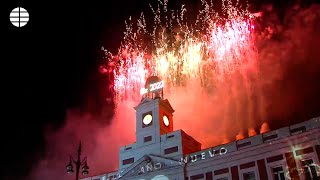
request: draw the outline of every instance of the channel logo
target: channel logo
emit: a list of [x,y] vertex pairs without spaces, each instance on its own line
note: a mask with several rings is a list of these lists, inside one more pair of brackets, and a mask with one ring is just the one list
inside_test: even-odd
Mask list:
[[13,9],[11,13],[10,14],[10,20],[13,25],[17,27],[22,27],[26,25],[28,23],[29,19],[29,13],[26,11],[27,10],[21,7],[16,7],[18,8]]

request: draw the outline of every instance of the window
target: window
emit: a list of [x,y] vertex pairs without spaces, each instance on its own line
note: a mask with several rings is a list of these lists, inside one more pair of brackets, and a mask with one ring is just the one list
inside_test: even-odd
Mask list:
[[295,152],[297,156],[304,155],[302,154],[307,154],[313,152],[313,147],[308,147],[308,148],[297,150]]
[[306,131],[306,127],[304,126],[300,126],[302,127],[295,128],[290,130],[290,133],[293,134],[297,133],[304,132]]
[[308,160],[303,160],[301,161],[302,163],[303,172],[306,179],[307,180],[311,180],[319,178],[320,176],[317,175],[316,167],[316,163],[315,165],[312,159],[306,159]]
[[255,165],[255,162],[253,161],[251,162],[250,162],[243,164],[240,165],[240,169],[246,169],[252,167],[256,166]]
[[274,139],[278,137],[278,135],[276,134],[272,134],[274,135],[271,135],[263,137],[263,141],[266,141]]
[[282,166],[278,167],[272,168],[272,172],[273,174],[274,180],[285,180],[285,176]]
[[194,180],[203,179],[204,178],[204,174],[197,174],[199,175],[194,175],[190,177],[190,180]]
[[171,138],[175,136],[174,135],[171,135],[167,136],[167,138]]
[[107,180],[114,180],[116,178],[112,175],[108,177]]
[[228,180],[228,178],[226,177],[222,177],[224,178],[219,178],[216,180]]
[[237,148],[241,148],[246,146],[251,145],[251,142],[250,141],[240,144],[237,145]]
[[152,136],[146,136],[148,137],[144,137],[144,142],[148,142],[152,140]]
[[218,175],[228,173],[229,172],[229,168],[225,168],[223,169],[215,170],[214,173],[214,175]]
[[164,150],[164,154],[167,155],[165,154],[170,154],[178,151],[178,146],[176,146],[174,147],[168,148]]
[[279,155],[278,155],[270,157],[267,158],[267,163],[269,163],[282,160],[283,159],[283,155],[281,154]]
[[253,172],[246,172],[248,173],[244,173],[243,176],[243,180],[256,180],[255,175],[255,173]]
[[130,164],[134,162],[134,158],[128,158],[130,159],[126,159],[122,161],[122,164],[125,165]]
[[212,172],[207,172],[205,175],[206,180],[213,180],[213,176]]

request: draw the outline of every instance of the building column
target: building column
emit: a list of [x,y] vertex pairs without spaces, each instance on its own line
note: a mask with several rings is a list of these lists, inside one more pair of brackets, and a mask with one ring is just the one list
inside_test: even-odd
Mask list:
[[212,172],[207,172],[205,175],[206,180],[213,180],[213,177]]
[[291,179],[292,180],[299,180],[299,176],[296,164],[294,157],[294,156],[293,152],[288,152],[290,153],[285,153],[286,160],[288,167],[289,172]]
[[238,166],[234,166],[230,168],[232,169],[231,170],[232,180],[239,180],[239,173]]
[[258,168],[260,180],[268,180],[268,176],[266,168],[265,160],[263,159],[261,159],[257,161]]
[[318,159],[320,163],[320,145],[316,145],[315,148],[318,158]]

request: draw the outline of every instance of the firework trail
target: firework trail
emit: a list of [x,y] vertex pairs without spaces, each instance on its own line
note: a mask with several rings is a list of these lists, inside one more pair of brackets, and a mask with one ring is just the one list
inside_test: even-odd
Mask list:
[[[168,10],[168,0],[159,1],[157,8],[150,6],[154,18],[152,23],[148,27],[143,12],[135,24],[131,18],[125,22],[126,30],[117,54],[113,54],[106,50],[106,64],[100,67],[101,72],[107,72],[112,75],[114,79],[112,87],[114,94],[114,100],[116,104],[129,104],[141,100],[140,89],[144,87],[146,79],[153,74],[164,80],[166,88],[164,90],[167,97],[174,101],[177,109],[184,107],[184,103],[193,104],[201,103],[187,111],[182,108],[184,113],[189,115],[197,113],[195,109],[199,111],[204,102],[198,102],[201,96],[209,102],[221,104],[221,108],[215,105],[201,108],[209,108],[207,111],[213,112],[210,108],[220,109],[209,115],[206,119],[221,118],[221,127],[224,134],[220,139],[227,143],[226,134],[229,130],[236,133],[240,131],[246,132],[246,128],[254,128],[257,108],[264,109],[260,104],[263,100],[259,83],[259,74],[256,64],[258,60],[258,52],[255,44],[254,25],[255,16],[249,13],[246,8],[241,8],[238,1],[234,4],[230,1],[222,0],[222,11],[216,12],[213,3],[201,0],[201,8],[194,22],[187,20],[187,9],[183,4],[179,10]],[[198,99],[187,99],[188,95],[187,90],[198,95]],[[205,133],[197,137],[212,144],[212,139],[205,140]],[[189,129],[178,123],[181,127],[192,133],[193,129]],[[235,125],[239,129],[230,129],[231,124]],[[261,98],[256,101],[254,94]],[[184,101],[176,98],[184,96]],[[263,116],[263,109],[259,115]],[[180,118],[185,115],[176,115]]]
[[[131,19],[126,24],[126,30],[124,33],[124,38],[117,54],[108,59],[109,65],[114,65],[114,88],[116,96],[116,101],[120,101],[129,97],[133,97],[137,96],[139,91],[144,85],[146,78],[151,75],[156,75],[165,80],[166,85],[175,86],[183,84],[188,80],[194,79],[200,81],[203,87],[215,80],[224,79],[227,74],[231,74],[236,71],[240,71],[256,59],[253,39],[251,35],[253,28],[251,24],[253,17],[247,10],[240,10],[233,6],[231,1],[223,1],[222,6],[224,17],[220,17],[214,10],[213,4],[202,0],[203,10],[200,11],[196,21],[193,25],[184,19],[187,10],[183,5],[179,11],[173,11],[169,12],[167,6],[168,0],[159,1],[158,9],[154,9],[150,4],[154,17],[154,22],[152,31],[148,32],[145,19],[142,13],[135,27]],[[147,38],[151,39],[152,45],[145,42]]]

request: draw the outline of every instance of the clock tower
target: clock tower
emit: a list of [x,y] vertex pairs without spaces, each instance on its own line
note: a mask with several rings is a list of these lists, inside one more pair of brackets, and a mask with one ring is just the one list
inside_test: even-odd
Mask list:
[[142,96],[140,103],[134,108],[136,111],[136,142],[134,143],[120,148],[120,154],[119,169],[121,172],[146,155],[153,155],[179,160],[185,154],[195,152],[201,150],[201,144],[181,130],[173,131],[173,116],[174,110],[168,100],[164,99],[164,95],[163,91],[164,83],[161,79],[156,76],[151,76],[146,81],[145,87],[141,89],[140,93]]
[[160,136],[168,133],[173,132],[173,113],[174,111],[168,100],[163,100],[163,82],[156,76],[152,76],[147,79],[144,93],[141,102],[135,107],[136,113],[136,133],[137,145],[144,145],[147,140],[152,141],[156,143],[160,142]]

